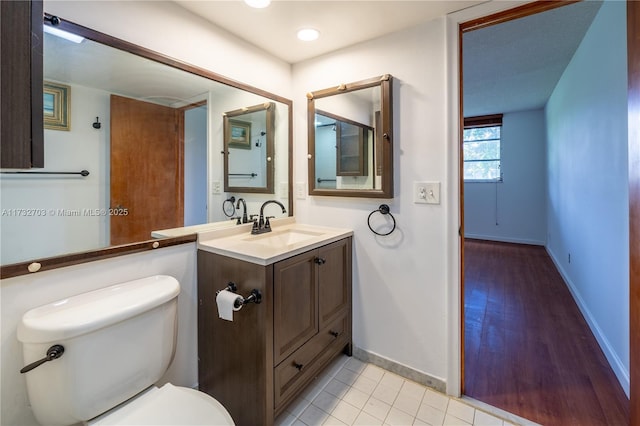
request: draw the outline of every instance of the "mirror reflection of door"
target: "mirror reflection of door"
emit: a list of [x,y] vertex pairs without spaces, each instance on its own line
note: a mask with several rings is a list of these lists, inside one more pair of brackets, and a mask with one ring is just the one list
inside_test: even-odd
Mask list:
[[116,214],[110,215],[110,232],[112,245],[148,240],[153,230],[180,227],[183,223],[183,145],[181,132],[184,125],[184,115],[182,110],[114,95],[111,95],[111,107],[110,206]]

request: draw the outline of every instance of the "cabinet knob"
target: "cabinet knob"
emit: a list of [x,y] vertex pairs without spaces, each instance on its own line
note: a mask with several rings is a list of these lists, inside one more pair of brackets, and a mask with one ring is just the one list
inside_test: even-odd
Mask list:
[[293,361],[293,366],[297,369],[299,370],[297,371],[301,371],[303,367],[303,364],[295,363],[297,362]]
[[336,338],[339,336],[339,332],[333,331],[329,331],[329,334]]
[[315,263],[319,265],[325,264],[326,262],[327,261],[323,258],[317,257],[315,259]]

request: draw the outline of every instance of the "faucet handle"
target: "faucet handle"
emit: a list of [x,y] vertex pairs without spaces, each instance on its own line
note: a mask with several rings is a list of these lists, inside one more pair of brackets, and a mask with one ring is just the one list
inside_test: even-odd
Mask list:
[[266,219],[264,226],[265,229],[270,229],[270,220],[271,218],[275,218],[275,216],[267,216]]
[[259,216],[257,215],[251,215],[250,217],[253,224],[251,232],[251,234],[258,234],[260,233],[258,221],[253,217]]

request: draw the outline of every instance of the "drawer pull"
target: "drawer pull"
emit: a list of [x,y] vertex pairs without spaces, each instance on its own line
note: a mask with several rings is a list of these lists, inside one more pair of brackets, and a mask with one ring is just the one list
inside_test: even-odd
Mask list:
[[295,363],[297,362],[293,361],[293,366],[297,369],[299,370],[297,371],[301,371],[303,367],[303,364]]
[[339,336],[339,332],[333,331],[329,331],[329,334],[336,338]]
[[316,257],[315,259],[315,263],[319,265],[322,265],[326,263],[326,260],[324,258]]

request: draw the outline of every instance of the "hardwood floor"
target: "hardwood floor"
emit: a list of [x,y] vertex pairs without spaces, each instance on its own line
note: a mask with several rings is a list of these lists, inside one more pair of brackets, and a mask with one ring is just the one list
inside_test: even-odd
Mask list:
[[556,268],[543,247],[473,240],[465,240],[465,394],[476,399],[545,425],[579,426],[606,425],[629,425],[629,402]]

